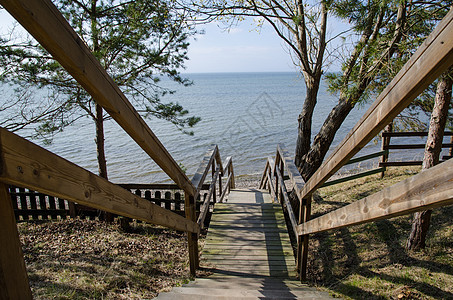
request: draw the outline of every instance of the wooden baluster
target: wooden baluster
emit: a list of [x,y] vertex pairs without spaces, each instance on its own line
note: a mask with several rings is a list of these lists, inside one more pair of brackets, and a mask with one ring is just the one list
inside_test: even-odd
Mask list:
[[41,212],[42,219],[48,220],[48,216],[45,212],[47,211],[47,207],[46,202],[45,195],[40,193],[39,196],[39,200]]
[[16,220],[19,220],[18,204],[18,200],[17,189],[16,187],[12,187],[10,188],[11,192],[11,197],[12,205],[14,212]]
[[[282,179],[284,178],[284,161],[285,160],[281,159],[280,164],[280,169],[279,169]],[[284,202],[283,191],[283,187],[280,187],[280,193],[279,191],[280,198],[280,202],[278,203],[282,203]],[[282,181],[282,184],[284,184],[284,181]],[[278,178],[275,179],[278,180]]]
[[51,219],[57,219],[56,210],[56,201],[55,197],[51,196],[48,197],[49,203],[49,210],[51,210]]
[[181,202],[182,202],[181,198],[181,194],[180,192],[176,192],[174,196],[175,200],[175,211],[178,212],[182,211]]
[[32,296],[30,288],[24,260],[18,233],[11,197],[8,191],[8,187],[5,183],[0,183],[0,270],[0,299],[32,299]]
[[37,204],[37,193],[35,192],[30,191],[29,201],[30,203],[30,208],[32,211],[30,212],[31,218],[35,220],[38,219]]
[[19,214],[22,215],[23,220],[28,220],[29,216],[28,215],[28,210],[27,201],[25,193],[26,192],[24,188],[19,188],[20,207]]
[[164,198],[168,201],[165,201],[165,208],[169,210],[171,210],[171,192],[167,191],[166,193],[165,191]]
[[155,191],[154,197],[155,199],[155,204],[158,204],[156,205],[161,206],[161,201],[157,199],[161,199],[161,192],[159,191]]

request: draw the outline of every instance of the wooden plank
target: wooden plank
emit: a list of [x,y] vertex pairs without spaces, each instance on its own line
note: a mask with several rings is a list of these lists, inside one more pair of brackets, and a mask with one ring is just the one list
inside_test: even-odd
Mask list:
[[363,172],[349,176],[340,178],[338,179],[329,181],[324,183],[321,187],[325,187],[337,184],[342,183],[360,178],[364,177],[383,172],[386,169],[383,167],[381,168],[379,168]]
[[356,158],[354,158],[348,161],[345,165],[353,164],[359,162],[365,161],[373,158],[380,157],[383,155],[388,154],[389,152],[388,150],[384,150],[372,154],[366,155]]
[[[382,137],[421,137],[428,136],[428,132],[383,132],[382,135]],[[444,132],[444,136],[453,136],[453,132]]]
[[381,162],[379,163],[379,167],[388,167],[393,166],[391,167],[406,166],[420,166],[422,165],[422,161],[406,161],[396,162],[388,161],[386,162]]
[[231,181],[233,177],[233,174],[231,173],[228,178],[226,182],[223,190],[221,195],[219,199],[219,202],[222,203],[225,196],[229,187]]
[[10,195],[9,196],[7,184],[0,183],[0,270],[0,299],[33,299],[29,285],[27,273],[24,260],[20,241]]
[[264,189],[267,182],[268,177],[267,174],[269,170],[270,166],[269,165],[269,157],[266,161],[265,167],[260,181],[259,187],[260,189]]
[[[403,144],[399,145],[387,145],[383,147],[386,150],[390,149],[391,150],[399,149],[403,150],[408,149],[424,149],[426,145],[427,144]],[[453,147],[453,144],[449,143],[443,143],[442,146],[442,148],[448,148]]]
[[200,214],[198,218],[197,223],[202,227],[200,228],[204,228],[204,221],[208,211],[209,211],[209,206],[211,201],[212,195],[215,190],[215,185],[220,173],[220,167],[217,167],[216,171],[212,180],[209,190],[210,191],[207,198],[206,199],[200,209]]
[[217,145],[213,144],[212,144],[204,156],[196,172],[192,178],[192,181],[191,181],[193,185],[196,189],[196,194],[193,196],[196,198],[202,186],[207,175],[210,170],[210,166],[212,165],[215,158],[216,154],[218,151]]
[[277,174],[280,185],[282,189],[282,193],[284,198],[284,204],[287,210],[289,219],[290,219],[291,225],[294,233],[297,233],[297,222],[296,217],[293,211],[291,204],[289,200],[288,193],[283,179],[281,175],[280,171],[277,166]]
[[178,230],[198,233],[200,228],[197,224],[139,197],[116,185],[22,138],[0,127],[0,135],[1,169],[0,180],[7,183],[26,187],[47,194],[52,195],[98,209],[136,219],[173,228]]
[[453,64],[453,11],[450,11],[409,60],[392,81],[384,90],[351,131],[320,167],[305,185],[299,195],[300,199],[310,195],[325,182],[374,137],[432,82]]
[[193,195],[195,194],[195,188],[179,166],[125,96],[82,40],[78,36],[55,6],[48,0],[0,0],[0,4],[56,59],[109,114],[129,135],[162,169],[179,187]]
[[280,143],[277,147],[277,151],[284,163],[285,168],[291,182],[293,190],[294,188],[296,192],[298,194],[299,194],[303,188],[305,184],[305,183],[296,166],[295,166],[293,157],[290,155],[284,144]]
[[358,201],[298,226],[298,235],[309,234],[373,221],[381,219],[385,219],[446,205],[453,203],[453,160],[449,160],[441,164],[426,170],[412,177],[384,189],[379,192],[364,198]]

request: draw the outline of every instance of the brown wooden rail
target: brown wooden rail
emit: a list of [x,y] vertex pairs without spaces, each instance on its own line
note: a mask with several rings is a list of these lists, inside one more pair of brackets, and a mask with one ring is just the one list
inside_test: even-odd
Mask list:
[[[406,180],[352,204],[310,221],[310,210],[312,194],[320,187],[401,112],[405,108],[431,83],[440,75],[453,65],[453,11],[451,10],[430,35],[376,100],[350,132],[307,182],[298,184],[297,179],[293,171],[292,157],[282,153],[281,147],[278,148],[273,171],[287,169],[293,187],[299,202],[299,225],[297,226],[298,244],[297,260],[301,279],[306,280],[306,266],[308,251],[308,234],[345,226],[387,218],[422,210],[433,207],[451,204],[453,197],[453,161],[447,161],[434,168],[424,171],[410,179]],[[275,185],[277,195],[285,190],[279,187],[280,179],[274,182],[268,171],[273,164],[268,160],[262,182],[270,187]]]
[[[402,144],[392,145],[390,141],[393,141],[392,137],[398,137],[396,138],[407,137],[424,137],[428,136],[428,132],[382,132],[382,149],[384,150],[401,149],[399,150],[414,149],[424,149],[426,144]],[[408,166],[413,166],[422,165],[422,161],[410,161],[406,160],[400,161],[388,161],[390,153],[387,156],[382,158],[382,160],[379,164],[380,167]],[[447,148],[452,149],[453,145],[452,143],[443,143],[441,148]],[[453,132],[444,132],[444,136],[453,136]],[[448,156],[443,156],[443,160],[451,158]]]

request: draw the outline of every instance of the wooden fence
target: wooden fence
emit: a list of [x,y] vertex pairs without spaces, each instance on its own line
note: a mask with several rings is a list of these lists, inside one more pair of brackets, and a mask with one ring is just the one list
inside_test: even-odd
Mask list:
[[[15,216],[17,221],[29,220],[62,219],[79,217],[93,220],[99,217],[99,211],[90,207],[80,206],[75,203],[56,197],[37,192],[29,189],[18,187],[10,186],[9,191],[12,201]],[[136,195],[166,209],[174,212],[182,216],[185,216],[184,203],[184,193],[176,184],[118,184],[122,187]],[[200,198],[204,200],[208,195],[210,184],[204,184],[196,202],[196,210],[198,215],[200,211],[200,207],[203,202]]]
[[428,209],[453,203],[453,160],[449,160],[377,193],[334,211],[311,220],[311,201],[313,193],[319,188],[369,142],[425,89],[453,64],[453,10],[451,10],[374,102],[364,115],[344,139],[308,181],[304,183],[295,166],[292,158],[282,145],[278,145],[275,159],[268,158],[260,187],[268,187],[273,195],[283,202],[284,206],[289,207],[289,200],[286,196],[287,189],[283,179],[285,170],[289,175],[291,188],[297,196],[299,207],[296,213],[288,209],[289,217],[298,240],[297,263],[301,280],[306,280],[309,234],[392,217]]

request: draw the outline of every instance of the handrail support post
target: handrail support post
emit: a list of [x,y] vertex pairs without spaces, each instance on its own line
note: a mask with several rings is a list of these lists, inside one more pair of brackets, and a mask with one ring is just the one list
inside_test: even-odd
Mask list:
[[[308,257],[309,239],[309,235],[304,235],[302,236],[298,236],[298,241],[297,264],[297,268],[299,272],[301,282],[307,280],[307,269]],[[312,197],[311,195],[301,200],[299,211],[299,224],[309,221],[311,216],[311,205]]]
[[[198,239],[198,234],[196,233],[187,232],[188,240],[189,263],[190,267],[190,272],[191,276],[196,277],[196,270],[198,269],[199,265]],[[185,193],[185,210],[186,218],[196,222],[195,197],[187,193]]]
[[29,283],[20,241],[10,195],[8,191],[8,187],[5,183],[0,183],[0,244],[2,245],[0,248],[0,286],[2,287],[0,290],[0,299],[32,299],[32,295]]

